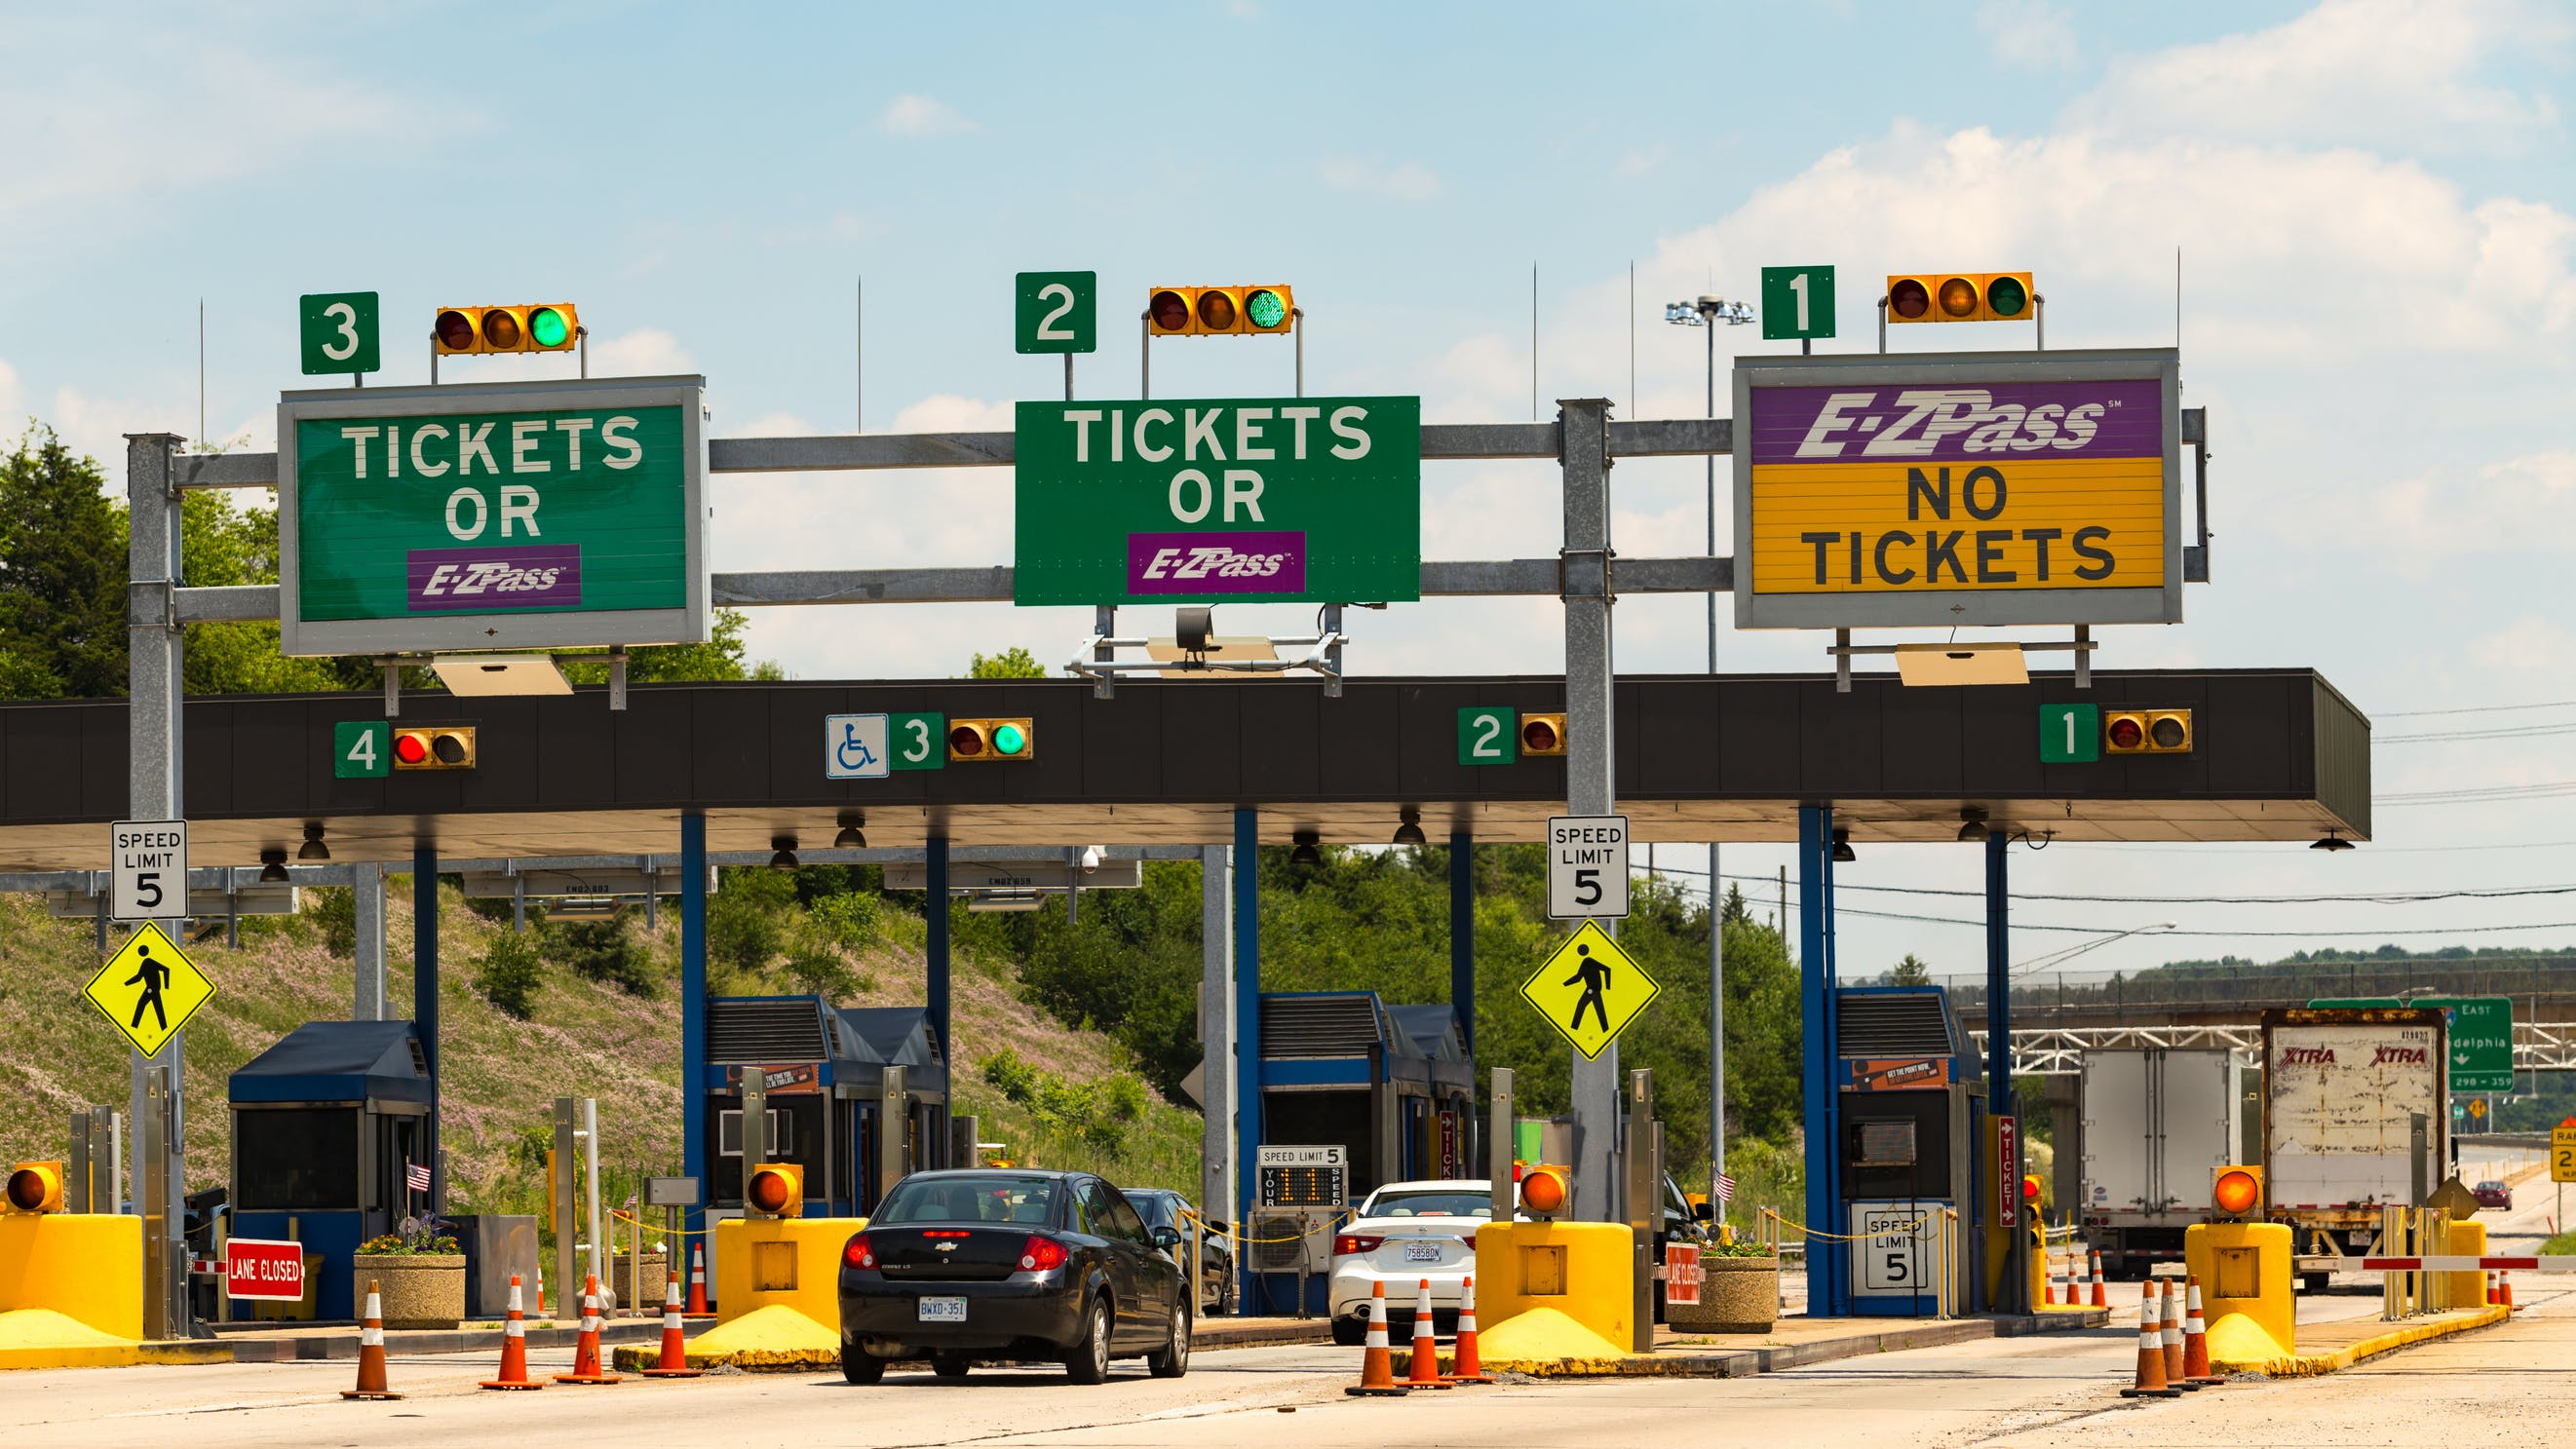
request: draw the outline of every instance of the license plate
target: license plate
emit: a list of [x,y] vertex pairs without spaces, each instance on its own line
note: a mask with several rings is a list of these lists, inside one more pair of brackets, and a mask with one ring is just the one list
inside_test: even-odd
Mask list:
[[961,1296],[925,1297],[918,1300],[918,1322],[963,1323],[967,1317],[967,1299]]
[[1442,1256],[1441,1245],[1431,1242],[1416,1242],[1407,1244],[1405,1248],[1405,1262],[1439,1262]]

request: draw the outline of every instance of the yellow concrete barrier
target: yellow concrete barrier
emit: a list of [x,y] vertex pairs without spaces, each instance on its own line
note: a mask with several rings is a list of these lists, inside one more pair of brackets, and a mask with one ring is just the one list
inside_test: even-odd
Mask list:
[[820,1324],[838,1327],[837,1281],[842,1251],[850,1236],[866,1227],[864,1218],[733,1218],[716,1224],[713,1266],[719,1323],[728,1323],[764,1307],[791,1307]]
[[51,1213],[19,1214],[0,1215],[0,1311],[51,1310],[113,1339],[140,1340],[143,1326],[142,1218],[128,1215]]
[[2267,1223],[2216,1223],[2189,1227],[2185,1234],[2185,1271],[2200,1281],[2209,1355],[2214,1373],[2253,1371],[2295,1353],[2295,1308],[2293,1294],[2292,1232],[2288,1225]]
[[[2483,1270],[2443,1273],[2448,1288],[2447,1303],[2453,1310],[2486,1306],[2487,1276]],[[2454,1221],[2449,1224],[2447,1253],[2460,1256],[2484,1256],[2487,1248],[2487,1224],[2476,1221]]]
[[[1490,1368],[1516,1359],[1588,1358],[1626,1354],[1634,1340],[1634,1235],[1624,1224],[1561,1221],[1484,1223],[1476,1234],[1476,1279],[1481,1353]],[[1515,1328],[1513,1319],[1533,1314],[1526,1327]]]

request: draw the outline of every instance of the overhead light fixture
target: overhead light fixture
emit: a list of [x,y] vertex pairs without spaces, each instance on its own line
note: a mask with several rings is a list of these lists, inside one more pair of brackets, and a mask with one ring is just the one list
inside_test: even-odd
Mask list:
[[843,850],[866,849],[866,841],[862,828],[865,816],[861,813],[853,812],[840,817],[840,828],[834,840],[833,848]]
[[2324,837],[2312,843],[2309,849],[2330,852],[2348,851],[2355,848],[2355,842],[2341,838],[2336,830],[2330,829]]
[[1176,611],[1175,644],[1186,656],[1198,656],[1221,649],[1214,633],[1212,606],[1180,606]]
[[1292,833],[1295,847],[1290,858],[1291,864],[1300,867],[1317,867],[1323,863],[1318,847],[1320,840],[1319,832],[1312,830],[1299,830]]
[[297,860],[309,862],[328,862],[332,857],[324,841],[325,825],[320,822],[308,822],[303,827],[303,843],[297,853]]
[[1417,808],[1406,807],[1400,811],[1401,823],[1392,838],[1392,843],[1399,846],[1421,847],[1427,845],[1427,839],[1420,825],[1421,813]]
[[1986,822],[1986,812],[1981,808],[1972,806],[1961,809],[1962,824],[1956,836],[1957,841],[1964,843],[1981,843],[1987,841],[1992,833]]
[[1893,650],[1901,682],[1908,686],[2027,685],[2029,677],[2022,647],[2018,642],[1897,644]]
[[774,854],[768,864],[774,869],[789,871],[797,870],[799,863],[796,855],[797,839],[794,835],[778,835],[772,841]]
[[291,879],[285,867],[287,853],[284,848],[272,847],[260,850],[260,857],[263,867],[257,879],[263,883],[289,883]]
[[573,689],[551,654],[469,654],[434,656],[431,669],[451,694],[462,697],[487,697],[569,695]]
[[1833,844],[1831,858],[1836,863],[1848,863],[1856,860],[1856,854],[1849,842],[1849,830],[1845,828],[1835,828],[1832,834]]

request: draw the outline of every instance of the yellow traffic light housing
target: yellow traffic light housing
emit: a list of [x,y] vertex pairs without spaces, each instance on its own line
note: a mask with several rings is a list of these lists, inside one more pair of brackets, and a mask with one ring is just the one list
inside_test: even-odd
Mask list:
[[533,352],[568,351],[577,347],[581,333],[577,308],[572,304],[535,304],[525,309],[526,350]]
[[1518,735],[1518,753],[1523,757],[1561,757],[1567,754],[1567,716],[1563,713],[1525,713],[1519,716]]
[[479,355],[573,350],[582,336],[577,308],[571,303],[441,308],[436,315],[433,331],[433,351],[440,355]]
[[2037,300],[2031,272],[2001,273],[1928,273],[1888,275],[1885,295],[1887,320],[1891,323],[1928,323],[2032,320]]
[[1564,1166],[1541,1164],[1525,1168],[1519,1182],[1521,1210],[1534,1220],[1552,1221],[1571,1212],[1570,1170]]
[[1242,288],[1243,332],[1250,335],[1284,334],[1293,330],[1296,312],[1292,287],[1281,285]]
[[483,350],[480,326],[483,309],[476,307],[451,307],[440,309],[436,316],[433,329],[433,351],[440,355],[471,355]]
[[65,1206],[63,1188],[65,1177],[65,1163],[57,1161],[29,1161],[16,1163],[6,1183],[6,1204],[9,1211],[32,1214],[63,1211]]
[[1160,287],[1150,289],[1146,316],[1148,336],[1199,335],[1283,335],[1293,331],[1296,317],[1293,289],[1284,285]]
[[1026,717],[987,719],[956,719],[949,722],[947,736],[947,757],[950,762],[1024,761],[1034,758],[1034,733],[1032,721]]
[[474,769],[476,765],[476,734],[473,726],[396,727],[392,742],[392,768],[397,771]]
[[763,1163],[754,1165],[745,1181],[744,1202],[747,1213],[764,1218],[792,1218],[801,1216],[804,1195],[802,1165],[787,1163]]
[[1150,336],[1188,335],[1196,331],[1196,288],[1164,287],[1150,290],[1147,312],[1147,327]]
[[2192,711],[2185,709],[2107,710],[2104,715],[2104,753],[2111,755],[2184,754],[2193,750]]
[[2264,1196],[2262,1168],[2252,1165],[2222,1165],[2213,1169],[2212,1204],[2219,1213],[2236,1218],[2247,1217],[2261,1211]]
[[1229,287],[1199,288],[1193,304],[1194,333],[1205,335],[1236,333],[1242,330],[1243,315],[1241,289]]

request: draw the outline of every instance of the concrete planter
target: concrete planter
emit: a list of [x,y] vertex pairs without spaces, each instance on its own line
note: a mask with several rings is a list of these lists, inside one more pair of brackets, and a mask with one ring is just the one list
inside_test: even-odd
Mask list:
[[[612,1280],[602,1286],[604,1291],[613,1290],[617,1303],[624,1308],[658,1313],[663,1304],[667,1283],[667,1258],[663,1251],[647,1250],[642,1257],[642,1283],[640,1297],[631,1292],[632,1253],[617,1253],[611,1258]],[[684,1280],[681,1286],[682,1302],[686,1301],[687,1286]]]
[[353,1257],[353,1305],[363,1318],[368,1283],[373,1279],[378,1285],[384,1326],[389,1329],[455,1329],[464,1319],[466,1256],[460,1254],[358,1254]]
[[1676,1331],[1767,1334],[1776,1322],[1780,1292],[1780,1261],[1775,1257],[1702,1257],[1700,1261],[1705,1274],[1698,1305],[1666,1303],[1666,1323]]

